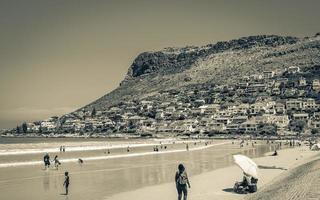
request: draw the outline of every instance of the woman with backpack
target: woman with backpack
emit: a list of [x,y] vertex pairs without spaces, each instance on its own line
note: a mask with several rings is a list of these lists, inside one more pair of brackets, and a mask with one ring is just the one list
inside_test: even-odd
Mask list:
[[189,188],[191,187],[189,181],[185,168],[183,164],[179,164],[178,169],[175,176],[175,181],[178,194],[178,200],[181,200],[182,196],[182,192],[184,197],[184,198],[182,199],[187,200],[187,184]]

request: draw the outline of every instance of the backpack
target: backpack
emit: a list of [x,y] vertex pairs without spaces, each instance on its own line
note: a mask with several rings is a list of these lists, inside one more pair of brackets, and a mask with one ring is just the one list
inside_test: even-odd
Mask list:
[[186,185],[187,183],[187,176],[185,172],[179,173],[180,172],[176,172],[178,173],[177,183],[180,185]]

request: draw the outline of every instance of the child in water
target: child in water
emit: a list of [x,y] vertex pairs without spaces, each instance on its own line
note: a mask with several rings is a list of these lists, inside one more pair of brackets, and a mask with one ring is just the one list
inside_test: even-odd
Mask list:
[[63,184],[63,185],[65,188],[66,193],[64,194],[68,195],[68,189],[70,181],[69,178],[68,172],[65,172],[65,180]]

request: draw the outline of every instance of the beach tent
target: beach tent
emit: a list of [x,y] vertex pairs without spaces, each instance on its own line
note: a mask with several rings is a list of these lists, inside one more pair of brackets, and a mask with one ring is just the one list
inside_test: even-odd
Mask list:
[[234,161],[243,171],[245,173],[257,179],[258,179],[258,167],[256,163],[246,156],[242,155],[234,155],[233,157]]
[[315,151],[319,151],[320,149],[320,144],[319,143],[317,144],[312,145],[311,150]]

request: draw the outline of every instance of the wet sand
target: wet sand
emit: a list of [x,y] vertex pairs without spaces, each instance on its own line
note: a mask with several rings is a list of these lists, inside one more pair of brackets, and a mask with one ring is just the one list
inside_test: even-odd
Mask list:
[[[188,172],[192,179],[203,174],[214,172],[213,170],[233,165],[232,154],[238,153],[242,153],[252,157],[257,157],[261,156],[266,152],[271,151],[276,147],[272,145],[258,145],[254,148],[249,145],[239,149],[239,144],[232,145],[230,141],[219,141],[213,141],[208,147],[203,143],[189,144],[190,151],[185,151],[185,144],[175,144],[164,153],[160,152],[154,153],[150,147],[147,149],[132,148],[128,154],[124,149],[119,149],[120,155],[133,154],[141,154],[141,155],[117,157],[108,159],[104,159],[85,161],[83,165],[73,162],[63,163],[59,170],[52,169],[48,170],[43,170],[43,165],[31,165],[0,168],[0,187],[1,199],[19,200],[20,199],[75,199],[79,200],[86,199],[117,199],[124,195],[128,199],[127,193],[131,199],[147,199],[145,198],[137,198],[135,192],[139,192],[139,190],[147,191],[143,194],[147,194],[159,196],[171,193],[166,190],[172,191],[171,184],[177,165],[181,162],[187,166]],[[70,193],[67,197],[61,194],[64,192],[62,187],[64,171],[70,171]],[[86,154],[101,154],[104,152],[98,151],[82,153]],[[153,188],[164,187],[163,191],[154,192]],[[175,198],[175,190],[169,198]],[[142,153],[148,153],[146,156]],[[196,187],[196,183],[192,183]]]

